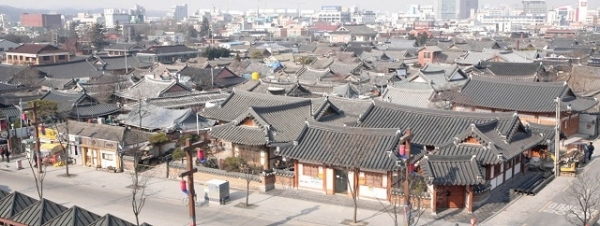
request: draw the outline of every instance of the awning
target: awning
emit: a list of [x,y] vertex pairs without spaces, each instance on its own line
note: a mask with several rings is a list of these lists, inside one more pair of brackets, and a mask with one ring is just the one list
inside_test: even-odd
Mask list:
[[40,145],[40,151],[43,152],[49,152],[52,154],[58,153],[61,152],[66,148],[59,143],[44,143]]

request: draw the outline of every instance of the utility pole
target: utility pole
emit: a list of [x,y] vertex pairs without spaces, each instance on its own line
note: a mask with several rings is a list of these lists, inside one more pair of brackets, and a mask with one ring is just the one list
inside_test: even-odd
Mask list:
[[185,147],[183,147],[184,152],[185,150],[187,161],[187,170],[179,175],[182,179],[185,175],[187,177],[188,195],[188,201],[189,199],[188,205],[190,221],[190,226],[196,226],[196,222],[195,203],[196,205],[194,182],[193,174],[199,170],[193,167],[193,158],[192,152],[196,149],[194,148],[200,147],[203,143],[202,141],[197,143],[191,144],[191,139],[188,138],[185,143]]
[[403,186],[405,201],[404,205],[405,223],[406,226],[410,226],[412,222],[410,221],[412,220],[411,216],[412,208],[410,200],[410,166],[411,154],[411,150],[410,146],[411,146],[412,133],[410,129],[406,129],[405,134],[402,138],[403,142],[405,146],[406,160],[404,161],[405,177],[404,185]]
[[211,67],[211,90],[214,89],[214,67]]
[[38,173],[43,173],[42,167],[41,154],[40,145],[41,147],[40,138],[39,123],[37,119],[37,111],[38,107],[36,102],[33,102],[32,107],[24,108],[22,108],[21,104],[23,103],[20,101],[18,108],[21,114],[21,115],[26,111],[32,111],[33,124],[35,131],[35,149],[36,161],[38,168]]
[[556,105],[555,131],[554,146],[555,151],[554,156],[555,177],[559,177],[560,175],[560,168],[559,164],[560,158],[560,142],[561,122],[561,110],[560,112],[561,101],[560,97],[556,97],[555,101]]

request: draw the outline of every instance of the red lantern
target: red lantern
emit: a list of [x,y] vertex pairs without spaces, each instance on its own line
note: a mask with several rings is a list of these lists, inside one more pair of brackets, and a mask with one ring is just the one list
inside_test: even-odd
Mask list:
[[399,150],[399,155],[401,156],[405,156],[406,154],[406,149],[405,145],[400,145]]
[[204,153],[202,149],[197,149],[197,159],[201,161],[204,160]]
[[414,164],[410,164],[409,166],[409,170],[411,170],[408,172],[414,172]]
[[22,115],[22,119],[23,121],[27,121],[28,120],[27,115],[28,114],[23,113]]
[[185,180],[181,180],[180,183],[180,188],[183,192],[187,192],[187,185]]

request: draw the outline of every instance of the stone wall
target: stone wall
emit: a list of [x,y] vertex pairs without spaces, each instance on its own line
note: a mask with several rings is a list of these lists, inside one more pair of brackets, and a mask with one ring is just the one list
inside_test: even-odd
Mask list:
[[[276,178],[274,174],[250,175],[234,172],[228,172],[224,170],[202,167],[202,166],[197,167],[198,172],[194,173],[194,181],[200,183],[204,183],[212,179],[216,179],[229,181],[230,188],[234,189],[245,190],[247,185],[247,181],[250,181],[250,190],[263,192],[271,190],[275,188]],[[169,168],[168,179],[180,180],[179,174],[186,171],[184,165],[177,161],[169,162]],[[153,173],[152,177],[167,178],[167,167],[166,163],[162,163],[162,164],[155,166],[152,170],[146,173]]]

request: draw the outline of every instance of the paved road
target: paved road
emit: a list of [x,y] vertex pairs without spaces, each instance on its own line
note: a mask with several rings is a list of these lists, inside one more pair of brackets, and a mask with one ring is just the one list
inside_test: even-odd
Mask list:
[[[232,201],[226,205],[211,204],[197,209],[197,223],[203,225],[337,225],[344,220],[352,217],[352,208],[280,197],[261,193],[253,193],[250,197],[250,202],[258,206],[253,209],[243,209],[234,206],[238,203],[243,202],[245,198],[245,191],[239,191],[231,190]],[[130,174],[126,173],[118,174],[102,172],[79,166],[73,166],[70,171],[78,176],[70,178],[60,177],[64,172],[64,168],[58,168],[48,167],[44,186],[44,197],[68,207],[75,205],[85,208],[100,215],[110,213],[131,222],[135,222],[131,207],[130,190],[126,187],[131,184]],[[146,189],[151,194],[140,216],[140,221],[156,225],[189,225],[187,206],[183,205],[181,201],[184,196],[180,190],[178,181],[163,179],[151,179]],[[0,189],[20,191],[37,199],[36,190],[31,170],[27,169],[15,171],[14,162],[9,164],[0,162]],[[358,210],[358,219],[365,221],[372,225],[393,225],[393,220],[387,213],[362,209]],[[421,219],[421,223],[429,223],[429,225],[456,225],[454,223]],[[199,185],[195,187],[201,191],[203,186]]]
[[[499,226],[523,226],[546,225],[571,225],[565,216],[569,209],[577,211],[578,207],[575,200],[567,196],[571,193],[570,185],[575,182],[576,178],[567,176],[561,176],[550,183],[539,193],[534,196],[523,196],[495,216],[482,223],[482,225]],[[595,174],[600,173],[600,156],[596,151],[592,162],[582,168],[582,174],[586,179]],[[599,147],[600,141],[595,141],[594,146]]]

